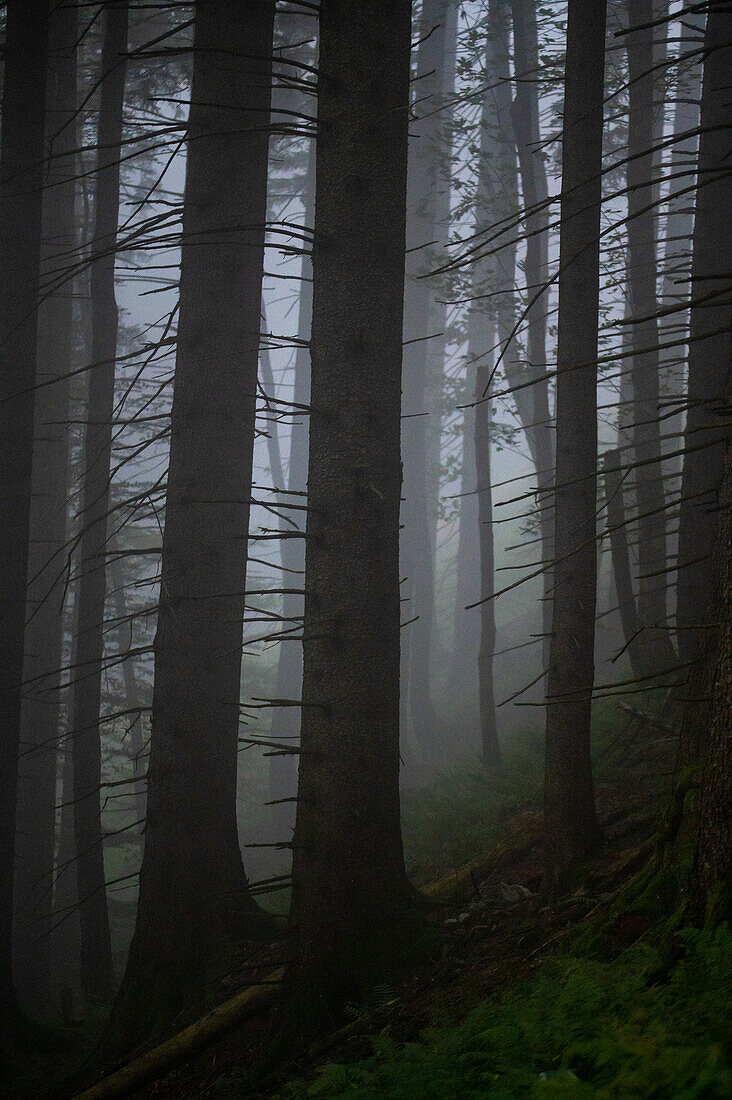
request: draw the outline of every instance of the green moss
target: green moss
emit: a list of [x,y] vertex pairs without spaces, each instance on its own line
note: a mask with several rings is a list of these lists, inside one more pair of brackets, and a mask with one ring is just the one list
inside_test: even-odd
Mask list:
[[281,1100],[299,1100],[306,1097],[351,1097],[363,1100],[422,1098],[440,1100],[468,1100],[473,1097],[599,1098],[720,1098],[732,1095],[732,1031],[728,1001],[732,978],[732,936],[725,925],[711,932],[687,930],[679,934],[684,956],[658,982],[660,955],[655,948],[638,944],[611,962],[569,956],[549,964],[536,976],[478,1006],[460,1026],[426,1030],[420,1043],[398,1044],[386,1032],[373,1038],[374,1055],[356,1063],[326,1066],[314,1083],[294,1082],[280,1094]]

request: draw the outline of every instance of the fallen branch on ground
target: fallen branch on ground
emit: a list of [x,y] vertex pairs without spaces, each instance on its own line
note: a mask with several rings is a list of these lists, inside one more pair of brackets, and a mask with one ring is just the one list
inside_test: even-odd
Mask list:
[[193,1055],[248,1018],[265,1009],[272,1000],[284,975],[284,967],[280,967],[269,975],[265,982],[250,986],[174,1036],[111,1074],[76,1096],[74,1100],[116,1100],[127,1095],[145,1083],[162,1075],[181,1061]]

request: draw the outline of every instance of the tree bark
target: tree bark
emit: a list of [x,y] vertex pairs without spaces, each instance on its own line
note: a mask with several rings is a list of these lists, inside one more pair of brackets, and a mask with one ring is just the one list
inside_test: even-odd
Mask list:
[[19,991],[32,1009],[46,1006],[51,978],[50,926],[53,903],[57,745],[61,715],[62,618],[63,586],[60,582],[66,533],[68,465],[68,439],[64,422],[68,417],[69,400],[67,376],[71,367],[73,296],[69,282],[53,287],[65,265],[70,264],[75,245],[76,128],[73,124],[77,91],[77,15],[75,2],[53,9],[49,17],[46,126],[49,160],[44,179],[41,275],[43,297],[38,312],[37,380],[42,384],[36,394],[24,673],[24,697],[21,714],[22,750],[19,771],[16,861],[16,921],[15,962]]
[[236,790],[241,661],[256,399],[267,182],[274,2],[222,0],[196,6],[195,48],[183,221],[179,322],[155,663],[145,845],[136,925],[125,975],[113,1012],[107,1040],[114,1046],[131,1046],[205,994],[207,982],[229,958],[233,939],[260,929],[263,918],[248,891],[237,835]]
[[[545,161],[540,146],[541,139],[538,84],[539,72],[538,36],[535,5],[529,0],[512,0],[515,75],[516,89],[512,107],[513,128],[517,146],[524,210],[532,212],[527,215],[523,228],[527,236],[524,272],[528,297],[530,301],[548,278],[548,188]],[[553,514],[549,506],[553,481],[554,445],[550,410],[548,381],[544,379],[532,385],[532,425],[525,427],[537,473],[542,559],[547,562],[553,558]],[[547,370],[546,332],[547,328],[547,297],[540,297],[532,306],[528,314],[527,353],[529,377],[539,379]],[[551,626],[551,599],[552,573],[548,568],[543,575],[542,630],[543,666],[548,669]]]
[[548,679],[545,786],[545,889],[551,894],[562,888],[570,864],[593,849],[600,839],[595,806],[590,749],[591,702],[594,679],[594,638],[597,568],[595,503],[597,458],[597,354],[599,287],[599,231],[600,225],[605,33],[605,5],[593,0],[569,0],[563,134],[557,375],[555,526],[556,554],[551,653]]
[[[276,840],[289,841],[294,827],[294,803],[279,801],[295,797],[297,790],[297,755],[270,756],[270,797],[276,801],[273,816]],[[287,481],[277,486],[300,492],[306,490],[308,455],[308,417],[293,408]],[[277,670],[276,697],[280,699],[299,699],[302,691],[302,650],[301,645],[288,642],[280,645]],[[298,325],[298,339],[309,342],[312,307],[312,265],[308,256],[303,256]],[[298,346],[295,357],[293,403],[308,406],[310,399],[310,343]],[[305,557],[304,546],[301,539],[284,539],[281,544],[281,555],[286,588],[304,574]],[[304,201],[306,226],[312,230],[315,198],[315,141],[312,139],[309,152]],[[278,713],[276,735],[288,739],[299,736],[300,718],[296,707],[288,707]],[[301,596],[287,592],[283,598],[282,613],[286,620],[303,614],[303,601]]]
[[628,291],[632,332],[633,435],[638,516],[638,588],[639,656],[647,673],[661,672],[675,664],[667,619],[667,573],[665,498],[662,476],[659,416],[659,366],[656,279],[656,216],[652,204],[656,188],[653,169],[654,114],[653,31],[653,0],[627,0],[629,31],[627,38],[629,85],[628,159],[627,172],[628,202]]
[[433,506],[429,489],[435,478],[429,468],[430,436],[439,420],[433,404],[433,334],[435,289],[430,280],[423,277],[430,269],[434,255],[428,248],[442,231],[438,224],[440,187],[445,187],[440,165],[443,123],[440,113],[446,85],[445,60],[452,0],[425,0],[421,16],[416,88],[415,119],[410,126],[406,281],[405,286],[403,400],[404,419],[402,450],[404,474],[403,531],[401,541],[405,619],[411,620],[402,641],[403,724],[410,726],[424,765],[429,769],[444,763],[444,746],[440,745],[439,722],[431,697],[431,666],[434,618],[435,524],[430,513]]
[[37,315],[41,234],[48,6],[35,0],[9,0],[7,6],[0,159],[0,348],[0,600],[0,862],[0,1019],[11,1026],[17,1013],[12,964],[12,942],[16,817],[31,500],[35,394],[37,371]]
[[115,266],[120,180],[119,162],[122,136],[128,26],[128,2],[106,6],[102,50],[94,229],[90,254],[91,360],[85,441],[77,595],[76,647],[71,734],[73,739],[74,829],[81,936],[81,986],[87,997],[110,995],[112,985],[112,955],[105,881],[100,799],[101,757],[100,712],[106,588],[107,524],[118,324],[118,312],[115,294]]
[[627,520],[624,503],[623,482],[621,471],[621,454],[619,449],[605,451],[603,460],[604,488],[606,511],[606,520],[610,544],[613,574],[624,641],[628,649],[631,666],[634,676],[643,676],[643,667],[638,650],[639,629],[635,596],[633,589],[627,529]]
[[367,995],[406,949],[410,894],[404,870],[399,814],[399,569],[400,423],[410,31],[410,4],[404,0],[324,0],[321,6],[312,340],[312,397],[307,518],[302,741],[293,863],[292,925],[298,956],[292,970],[294,1015],[301,1035],[335,1012],[348,997]]
[[728,810],[732,804],[732,553],[732,449],[728,448],[725,479],[720,489],[717,538],[712,553],[710,573],[712,584],[708,606],[716,622],[704,642],[704,654],[693,683],[684,723],[694,728],[682,730],[682,744],[696,743],[702,750],[697,848],[692,884],[694,907],[699,914],[705,914],[708,924],[732,918],[732,819]]
[[681,660],[695,660],[704,642],[706,595],[711,582],[711,557],[716,525],[716,511],[724,466],[725,400],[731,360],[731,311],[728,298],[732,233],[732,190],[730,186],[728,89],[732,50],[732,14],[712,4],[707,19],[702,95],[697,194],[693,244],[687,410],[682,495],[679,530],[677,608],[678,643]]

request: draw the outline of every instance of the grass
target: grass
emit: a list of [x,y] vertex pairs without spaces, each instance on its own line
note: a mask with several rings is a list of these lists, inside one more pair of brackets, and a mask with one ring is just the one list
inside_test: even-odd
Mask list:
[[357,1100],[458,1100],[524,1097],[547,1098],[637,1098],[641,1100],[719,1100],[732,1095],[732,1028],[728,996],[732,983],[732,935],[725,925],[711,932],[687,930],[676,939],[678,958],[671,965],[654,946],[639,943],[610,962],[568,955],[548,963],[535,976],[482,1003],[461,1024],[427,1029],[419,1041],[400,1046],[385,1033],[373,1038],[373,1056],[355,1063],[324,1066],[315,1082],[294,1082],[279,1094],[279,1100],[303,1100],[307,1098],[348,1097]]

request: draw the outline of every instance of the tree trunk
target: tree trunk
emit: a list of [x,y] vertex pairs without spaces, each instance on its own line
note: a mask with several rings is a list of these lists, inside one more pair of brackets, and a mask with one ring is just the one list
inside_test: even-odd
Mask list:
[[628,290],[633,339],[632,375],[633,391],[633,434],[638,522],[638,590],[639,656],[647,673],[661,672],[675,664],[667,619],[667,573],[665,499],[662,476],[659,418],[659,366],[656,279],[656,216],[652,204],[655,193],[652,152],[654,131],[653,98],[654,94],[652,0],[627,0],[629,31],[627,38],[629,85],[628,160],[627,171],[628,203]]
[[545,787],[545,888],[551,894],[562,888],[570,864],[590,851],[600,840],[595,807],[590,750],[591,703],[594,680],[594,639],[597,565],[595,508],[597,455],[597,354],[599,287],[599,230],[600,224],[605,32],[605,5],[593,0],[569,0],[563,134],[558,336],[555,519],[556,558],[550,663],[548,680]]
[[[25,693],[21,716],[22,750],[19,771],[16,861],[16,922],[15,965],[20,993],[33,1008],[46,1008],[51,976],[50,927],[53,902],[57,744],[61,714],[62,618],[63,586],[60,581],[66,535],[68,442],[64,421],[68,418],[68,373],[71,367],[73,295],[68,282],[46,292],[38,313],[37,379],[42,384],[36,395],[34,447],[24,671]],[[76,64],[77,14],[74,2],[52,10],[49,21],[46,128],[51,158],[46,171],[43,204],[42,283],[54,284],[59,269],[68,264],[75,245],[76,129],[73,124],[77,85]]]
[[439,110],[443,100],[445,46],[451,0],[425,0],[421,17],[417,69],[415,119],[410,126],[406,281],[405,286],[403,400],[404,420],[402,450],[404,474],[403,531],[401,541],[405,619],[413,620],[404,632],[402,647],[403,723],[410,726],[424,765],[430,768],[443,762],[444,746],[440,746],[439,723],[431,698],[431,669],[434,598],[435,549],[429,487],[433,479],[429,466],[430,436],[438,419],[431,402],[432,328],[435,291],[428,278],[422,278],[431,268],[433,256],[427,247],[434,242],[438,233],[439,189],[443,182],[439,161],[443,125]]
[[187,171],[184,199],[179,322],[155,663],[145,845],[136,925],[123,983],[113,1011],[108,1040],[117,1047],[133,1045],[205,994],[207,982],[229,958],[233,939],[259,929],[263,918],[248,892],[237,835],[236,792],[242,636],[254,436],[267,181],[274,3],[222,1],[197,5]]
[[320,9],[320,47],[312,341],[312,398],[307,519],[302,742],[293,864],[292,924],[298,950],[293,972],[296,1025],[307,1031],[351,997],[367,996],[408,948],[409,890],[404,870],[399,814],[399,570],[400,420],[410,33],[410,4],[404,0],[323,0]]
[[106,588],[107,524],[118,323],[118,313],[115,294],[115,264],[119,201],[119,161],[122,135],[128,25],[128,2],[107,6],[102,51],[94,230],[90,254],[91,335],[91,361],[85,441],[77,595],[76,646],[71,734],[73,740],[74,828],[81,935],[81,985],[85,996],[109,996],[112,985],[112,956],[104,868],[103,837],[100,806],[101,754],[100,712]]
[[643,673],[643,667],[638,650],[639,631],[636,602],[633,588],[624,499],[620,449],[606,451],[603,458],[604,488],[606,511],[606,523],[609,536],[613,574],[624,641],[628,649],[631,666],[634,675],[640,677]]
[[[538,36],[535,5],[529,0],[512,0],[512,6],[516,87],[512,108],[513,128],[517,146],[524,210],[535,210],[526,217],[523,228],[527,236],[524,272],[528,297],[530,301],[548,278],[548,209],[545,205],[548,194],[545,160],[540,148],[541,139],[538,84],[539,72]],[[553,559],[553,514],[549,505],[553,481],[554,445],[549,399],[548,380],[536,381],[532,388],[532,425],[526,428],[537,472],[538,499],[540,504],[541,556],[546,563]],[[528,315],[527,350],[529,377],[540,378],[547,370],[546,332],[548,299],[542,296],[532,306]],[[542,629],[543,637],[543,667],[548,669],[550,641],[552,572],[548,568],[543,575]]]
[[682,732],[682,743],[696,743],[702,746],[698,834],[695,866],[692,881],[694,907],[698,913],[705,913],[708,924],[732,918],[732,818],[729,811],[732,800],[732,555],[729,551],[732,543],[732,449],[728,448],[725,479],[721,487],[717,537],[712,553],[710,572],[712,586],[707,604],[717,622],[703,643],[704,655],[693,682],[684,723],[697,729]]
[[12,940],[18,775],[31,500],[37,346],[38,287],[41,233],[48,8],[37,0],[7,0],[0,163],[0,341],[0,573],[0,831],[0,1020],[12,1024],[16,1009],[12,962]]
[[677,618],[679,651],[683,660],[695,660],[704,641],[706,596],[711,580],[711,556],[716,524],[716,509],[723,472],[725,395],[731,360],[729,284],[732,232],[732,191],[730,187],[728,86],[732,52],[732,14],[712,6],[707,18],[701,112],[697,197],[692,260],[690,338],[688,365],[688,394],[681,510],[679,528]]
[[[289,841],[294,827],[294,803],[279,800],[295,798],[297,790],[297,754],[270,756],[270,796],[275,802],[273,815],[275,840]],[[287,482],[282,482],[278,487],[302,493],[306,488],[308,455],[308,417],[294,408],[292,422]],[[302,647],[287,641],[279,646],[276,688],[276,697],[280,699],[300,699],[302,687]],[[298,578],[304,576],[304,546],[301,539],[284,539],[281,544],[284,587],[298,587]],[[308,256],[304,256],[299,304],[298,339],[309,342],[312,307],[312,265]],[[310,399],[310,343],[298,346],[295,357],[293,403],[308,406]],[[306,226],[312,230],[315,198],[315,140],[310,143],[304,200]],[[300,719],[297,707],[285,707],[278,712],[276,735],[288,739],[299,737]],[[286,620],[303,615],[302,596],[289,593],[283,597],[282,613]]]
[[[126,656],[121,662],[125,699],[124,709],[128,711],[129,757],[132,770],[132,806],[137,824],[136,834],[139,839],[140,854],[144,854],[144,843],[146,808],[146,768],[143,761],[144,743],[142,728],[143,708],[141,702],[141,691],[137,681],[132,657]],[[112,584],[115,615],[119,621],[118,635],[120,640],[119,652],[121,657],[128,650],[131,640],[131,628],[126,620],[128,612],[122,559],[118,558],[113,561],[110,569]]]

